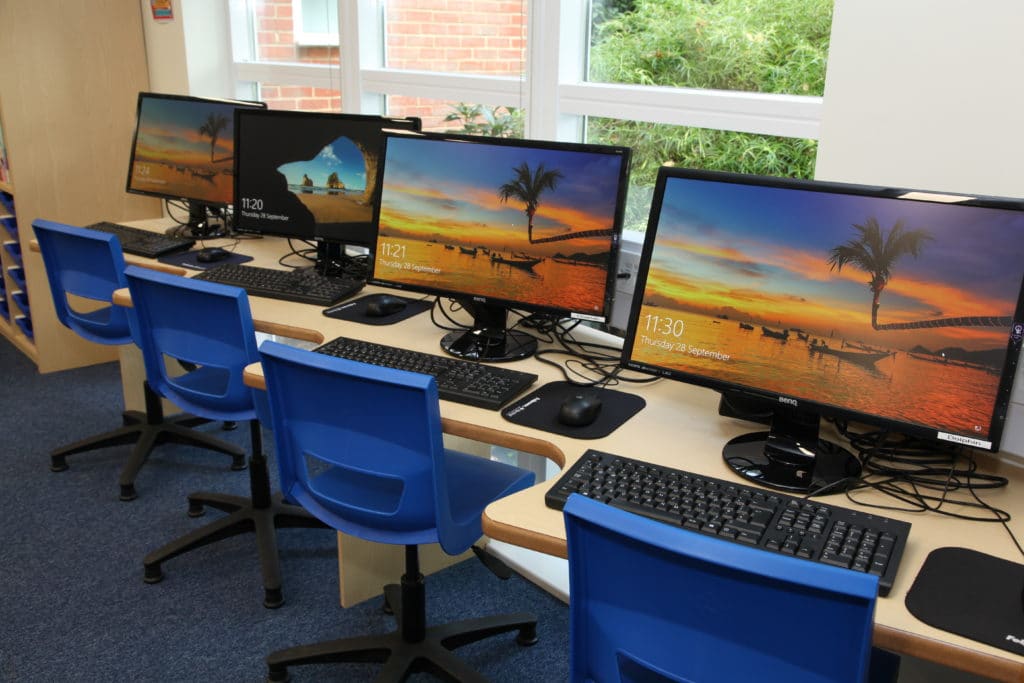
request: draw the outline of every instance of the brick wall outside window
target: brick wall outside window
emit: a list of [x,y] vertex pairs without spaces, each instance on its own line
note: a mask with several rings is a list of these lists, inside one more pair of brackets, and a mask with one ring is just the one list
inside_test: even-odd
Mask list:
[[[524,5],[522,0],[387,0],[387,65],[392,68],[483,75],[519,76],[523,72],[525,57]],[[292,61],[338,65],[339,53],[337,47],[295,45],[291,0],[265,0],[255,7],[258,59],[262,61]],[[261,82],[261,97],[271,108],[313,111],[340,111],[340,91]],[[422,98],[391,96],[388,100],[388,114],[422,117],[425,129],[458,127],[458,123],[443,123],[444,117],[452,112],[451,103]]]

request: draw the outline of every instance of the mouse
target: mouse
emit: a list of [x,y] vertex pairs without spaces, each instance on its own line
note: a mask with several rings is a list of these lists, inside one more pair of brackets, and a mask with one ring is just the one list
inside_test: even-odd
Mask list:
[[400,297],[388,294],[374,294],[368,296],[364,299],[365,303],[365,315],[369,317],[381,317],[398,313],[406,307],[406,300]]
[[220,261],[228,257],[231,252],[219,247],[206,247],[199,250],[196,254],[196,260],[201,263],[211,263]]
[[566,426],[583,427],[592,424],[596,419],[602,408],[602,402],[597,396],[585,394],[574,394],[567,397],[562,403],[559,409],[558,416],[558,422]]

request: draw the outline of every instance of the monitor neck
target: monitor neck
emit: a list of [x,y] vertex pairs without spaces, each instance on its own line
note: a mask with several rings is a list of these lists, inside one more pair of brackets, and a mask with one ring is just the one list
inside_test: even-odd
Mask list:
[[473,324],[471,329],[451,332],[442,339],[441,346],[448,353],[454,356],[474,360],[493,362],[504,362],[529,357],[535,353],[537,346],[537,340],[526,332],[507,329],[507,308],[503,305],[487,304],[468,299],[458,299],[464,309],[473,316]]

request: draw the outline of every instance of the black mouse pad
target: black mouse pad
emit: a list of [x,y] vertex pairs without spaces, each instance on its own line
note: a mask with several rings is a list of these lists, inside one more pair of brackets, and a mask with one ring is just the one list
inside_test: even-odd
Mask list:
[[1024,587],[1024,565],[960,547],[943,547],[930,552],[905,599],[905,603],[911,614],[930,626],[1024,656],[1024,607],[1021,600]]
[[358,299],[345,301],[323,310],[323,315],[332,318],[370,325],[387,325],[396,323],[411,317],[429,309],[434,304],[433,299],[415,299],[404,297],[396,297],[403,299],[407,305],[400,311],[386,316],[372,317],[366,315],[366,300],[375,295],[367,295]]
[[228,264],[239,264],[251,261],[253,257],[241,254],[230,253],[224,258],[214,262],[202,263],[197,260],[198,249],[193,251],[181,252],[160,257],[156,260],[169,265],[179,266],[191,270],[205,270]]
[[[567,382],[550,382],[504,408],[501,413],[504,418],[512,423],[579,439],[595,439],[607,436],[647,405],[644,399],[635,395],[605,388],[583,387]],[[559,422],[558,417],[562,403],[567,397],[581,393],[598,396],[603,406],[592,424],[584,426],[568,426]]]

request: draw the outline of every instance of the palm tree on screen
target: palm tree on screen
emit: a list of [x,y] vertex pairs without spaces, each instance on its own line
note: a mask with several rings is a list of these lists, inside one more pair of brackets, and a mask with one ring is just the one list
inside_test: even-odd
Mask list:
[[199,134],[210,138],[211,142],[211,162],[214,162],[215,147],[221,132],[228,126],[228,120],[224,115],[216,112],[211,112],[204,123],[198,129]]
[[925,230],[904,230],[903,221],[897,221],[886,235],[875,217],[869,217],[862,226],[854,223],[853,228],[857,231],[858,237],[831,249],[828,261],[833,271],[840,272],[843,266],[848,264],[865,272],[870,276],[868,286],[873,295],[871,318],[872,328],[879,329],[877,315],[880,304],[880,295],[890,280],[895,263],[904,255],[918,256],[925,242],[934,238]]
[[528,219],[528,238],[530,243],[534,243],[533,236],[534,217],[540,203],[540,197],[547,190],[554,190],[560,179],[564,177],[560,170],[546,170],[543,164],[538,164],[536,170],[531,170],[528,164],[524,162],[513,169],[515,177],[498,188],[498,196],[503,203],[511,199],[517,199],[525,205],[524,209]]

